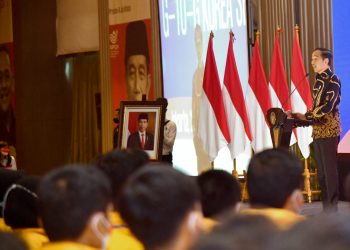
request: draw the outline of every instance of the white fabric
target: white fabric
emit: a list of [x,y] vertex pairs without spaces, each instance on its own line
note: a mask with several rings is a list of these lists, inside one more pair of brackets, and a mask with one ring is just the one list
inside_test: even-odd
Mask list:
[[269,127],[265,119],[265,115],[262,110],[254,93],[249,84],[248,83],[247,90],[245,100],[250,127],[251,131],[252,139],[251,145],[255,153],[257,153],[263,150],[273,147]]
[[[310,153],[310,149],[309,144],[313,141],[312,136],[312,126],[308,126],[310,127],[300,127],[296,128],[298,140],[298,145],[303,156],[306,160],[309,157]],[[296,112],[304,114],[308,111],[306,105],[300,95],[298,91],[299,90],[295,90],[291,97],[291,100],[292,110],[295,114]],[[292,92],[295,88],[295,85],[292,80],[291,84],[291,88]]]
[[211,161],[213,162],[221,148],[227,146],[227,142],[217,122],[214,111],[208,99],[204,90],[202,90],[200,108],[199,112],[198,127],[198,132],[201,142]]
[[[270,82],[269,84],[269,88],[271,100],[271,104],[273,108],[274,107],[282,108],[282,105],[274,89],[271,84]],[[294,132],[292,132],[290,141],[290,145],[292,145],[296,143],[297,142]]]
[[75,53],[94,51],[99,51],[99,40],[98,17],[98,0],[56,0],[57,10],[56,28],[57,44],[57,55],[61,55]]
[[109,25],[113,25],[135,21],[140,20],[150,19],[151,15],[150,8],[150,0],[109,0]]
[[228,147],[230,151],[232,159],[234,159],[240,154],[244,152],[246,146],[246,142],[249,141],[247,136],[246,135],[244,126],[243,122],[236,109],[231,99],[227,89],[225,85],[224,84],[222,89],[224,104],[227,117],[231,141],[228,145]]

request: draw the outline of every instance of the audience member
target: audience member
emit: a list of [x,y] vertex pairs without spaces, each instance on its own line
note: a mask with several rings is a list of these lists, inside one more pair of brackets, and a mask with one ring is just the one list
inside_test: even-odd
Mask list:
[[301,190],[302,182],[302,172],[303,168],[299,159],[287,151],[282,149],[268,149],[253,156],[249,164],[247,174],[247,186],[251,208],[241,211],[245,214],[259,214],[267,216],[275,222],[281,229],[286,229],[295,223],[305,218],[298,214],[303,206],[303,195]]
[[[23,176],[23,172],[19,171],[14,171],[6,169],[0,168],[0,198],[1,204],[0,202],[1,210],[3,209],[3,202],[2,204],[3,198],[8,188]],[[0,230],[5,231],[11,231],[11,228],[5,224],[4,219],[3,221],[2,213],[0,213]]]
[[269,250],[327,250],[332,249],[341,250],[345,250],[349,249],[350,243],[350,218],[348,214],[320,214],[298,224],[289,230],[280,235],[270,246]]
[[205,219],[204,221],[207,229],[210,229],[216,222],[221,220],[221,217],[225,217],[229,214],[234,214],[239,210],[239,206],[241,198],[240,186],[236,178],[227,172],[223,170],[209,170],[200,174],[197,179],[197,183],[199,187],[201,195],[201,203]]
[[39,226],[38,221],[39,215],[37,205],[38,200],[37,191],[39,185],[40,177],[28,176],[19,180],[8,189],[4,197],[3,206],[3,217],[6,224],[12,228],[15,234],[27,243],[29,249],[32,250],[40,249],[44,243],[48,242],[48,239],[43,229]]
[[137,238],[142,242],[145,248],[149,250],[156,249],[188,249],[193,243],[199,234],[203,229],[199,190],[193,179],[183,174],[172,168],[168,168],[164,166],[146,166],[129,178],[122,192],[119,203],[119,208],[121,215]]
[[215,227],[211,233],[200,238],[192,249],[193,250],[239,250],[243,249],[248,250],[261,250],[268,249],[269,244],[279,232],[275,224],[272,223],[269,219],[264,216],[258,215],[236,215],[230,217],[222,224]]
[[39,210],[42,217],[43,226],[51,242],[45,245],[42,249],[46,250],[59,249],[68,249],[72,250],[77,249],[104,249],[106,243],[108,239],[111,227],[107,219],[107,215],[112,206],[110,202],[111,192],[110,184],[108,180],[101,171],[96,168],[85,166],[68,166],[54,170],[44,177],[39,187]]
[[13,233],[5,232],[0,231],[0,250],[26,250],[28,249],[25,243]]
[[143,249],[142,244],[136,239],[120,216],[118,210],[118,200],[122,187],[130,176],[148,162],[149,158],[147,153],[139,149],[125,149],[121,150],[115,150],[103,156],[100,160],[99,167],[108,177],[111,183],[113,196],[112,199],[114,207],[114,211],[110,215],[110,217],[113,227],[107,249],[113,249],[117,248],[121,250],[132,249],[134,250]]

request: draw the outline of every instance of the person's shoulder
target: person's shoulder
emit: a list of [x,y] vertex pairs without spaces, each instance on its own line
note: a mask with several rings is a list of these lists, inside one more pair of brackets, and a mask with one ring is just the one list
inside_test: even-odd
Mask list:
[[340,80],[338,76],[335,74],[333,74],[330,79],[330,82],[336,84],[340,85],[338,84],[340,84]]

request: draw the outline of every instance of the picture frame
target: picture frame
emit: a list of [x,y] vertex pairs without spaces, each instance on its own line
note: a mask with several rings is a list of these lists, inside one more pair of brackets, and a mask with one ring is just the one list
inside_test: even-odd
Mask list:
[[[121,149],[132,148],[138,148],[144,150],[149,156],[151,161],[161,161],[163,142],[164,123],[166,108],[162,102],[150,101],[120,101],[120,119],[118,142],[117,148]],[[145,130],[144,139],[143,143],[141,143],[141,130]]]

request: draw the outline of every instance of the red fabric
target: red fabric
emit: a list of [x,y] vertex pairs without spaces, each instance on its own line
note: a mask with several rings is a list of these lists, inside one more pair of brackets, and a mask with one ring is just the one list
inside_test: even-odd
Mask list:
[[[268,86],[266,79],[266,77],[262,63],[260,53],[260,48],[258,38],[257,38],[255,42],[254,50],[252,60],[248,83],[253,91],[264,114],[267,114],[267,110],[271,107],[271,103]],[[265,120],[267,124],[268,124],[266,120],[266,117]]]
[[[230,96],[232,102],[244,125],[245,132],[249,140],[253,139],[252,138],[249,125],[243,93],[241,84],[237,68],[233,48],[233,39],[230,35],[230,40],[229,44],[227,57],[224,78],[224,84]],[[233,139],[235,138],[231,138],[231,140]]]
[[287,110],[291,110],[291,102],[289,96],[289,91],[284,67],[281,53],[279,37],[279,33],[277,30],[275,39],[273,55],[271,63],[270,78],[270,83],[275,91],[275,92],[282,106],[283,105],[282,109]]
[[203,89],[214,111],[217,123],[223,135],[228,143],[230,143],[230,137],[225,110],[224,106],[222,93],[216,62],[214,54],[213,47],[212,37],[210,37],[208,47],[205,68],[204,72],[203,85]]
[[294,84],[299,86],[295,86],[301,97],[306,105],[308,110],[312,108],[312,98],[310,88],[303,61],[301,50],[299,43],[299,40],[298,31],[295,31],[294,39],[293,44],[292,60],[291,71],[291,79]]

